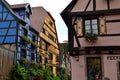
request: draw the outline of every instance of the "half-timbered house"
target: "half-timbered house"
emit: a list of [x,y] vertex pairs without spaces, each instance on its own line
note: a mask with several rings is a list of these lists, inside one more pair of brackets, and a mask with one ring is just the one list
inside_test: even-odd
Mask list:
[[70,4],[61,12],[61,15],[66,24],[68,28],[68,34],[69,48],[69,52],[71,56],[72,77],[72,80],[102,80],[103,76],[104,78],[108,78],[111,80],[120,80],[120,4],[119,6],[120,0],[72,0]]

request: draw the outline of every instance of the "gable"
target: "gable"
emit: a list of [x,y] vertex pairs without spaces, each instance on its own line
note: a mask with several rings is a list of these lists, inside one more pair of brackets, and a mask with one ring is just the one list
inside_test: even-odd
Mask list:
[[0,44],[5,44],[9,43],[9,44],[17,42],[16,41],[16,31],[17,23],[15,17],[13,15],[4,4],[0,1]]
[[106,10],[113,9],[119,9],[120,7],[119,2],[120,4],[120,0],[75,0],[77,1],[73,8],[72,7],[71,12],[79,12],[92,11]]

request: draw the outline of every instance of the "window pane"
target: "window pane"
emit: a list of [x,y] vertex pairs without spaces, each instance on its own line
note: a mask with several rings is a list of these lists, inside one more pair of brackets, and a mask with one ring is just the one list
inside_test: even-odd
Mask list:
[[0,29],[0,35],[5,35],[7,31],[7,29]]
[[97,19],[93,19],[92,22],[92,24],[97,24]]
[[9,29],[8,34],[9,35],[15,35],[16,33],[16,29]]
[[85,30],[90,30],[90,25],[86,25],[88,26],[85,26]]
[[90,24],[90,20],[85,20],[85,25]]
[[93,34],[98,34],[98,30],[93,30],[93,32],[92,30]]
[[91,31],[90,30],[86,30],[86,33],[90,33]]
[[7,36],[5,40],[5,43],[10,43],[15,42],[15,36]]
[[26,50],[22,49],[21,50],[21,55],[19,55],[23,58],[26,58]]
[[97,25],[92,25],[92,29],[97,29]]

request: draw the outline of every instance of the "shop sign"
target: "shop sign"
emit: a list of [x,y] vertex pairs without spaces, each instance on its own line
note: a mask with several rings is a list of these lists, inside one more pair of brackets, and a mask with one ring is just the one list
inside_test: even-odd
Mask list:
[[107,60],[120,60],[120,56],[107,56]]

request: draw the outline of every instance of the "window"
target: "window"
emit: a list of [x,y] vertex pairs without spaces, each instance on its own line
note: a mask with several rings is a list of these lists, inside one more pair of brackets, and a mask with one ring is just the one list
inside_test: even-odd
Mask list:
[[119,77],[120,73],[120,62],[118,62],[118,80],[120,80],[120,75]]
[[46,51],[48,51],[49,44],[46,42]]
[[32,54],[31,52],[31,61],[34,61],[35,58],[33,57],[35,57],[33,52]]
[[22,58],[26,58],[26,50],[22,49],[21,50],[21,56]]
[[49,23],[51,27],[53,24],[50,20]]
[[77,17],[77,18],[74,25],[75,31],[76,29],[77,36],[84,36],[84,34],[88,33],[95,34],[99,35],[97,34],[102,35],[103,35],[107,34],[106,25],[106,20],[105,16],[100,16],[98,17],[89,17],[85,18],[81,17]]
[[52,60],[53,58],[53,54],[51,52],[49,55],[49,59]]
[[85,21],[85,33],[87,33],[98,34],[98,20],[96,19],[88,19],[86,20]]
[[36,40],[36,36],[34,35],[32,35],[32,41],[35,42]]
[[39,61],[37,62],[42,63],[42,56],[40,54],[39,59]]
[[86,80],[101,80],[102,78],[102,72],[101,61],[101,57],[87,57],[87,61],[86,59],[87,63],[87,77],[88,79]]
[[48,61],[48,60],[49,59],[45,58],[45,62],[47,65]]
[[42,48],[42,39],[40,39],[40,48]]
[[53,67],[51,66],[50,65],[50,70],[53,71]]
[[24,27],[22,31],[22,32],[24,36],[27,36],[27,31]]
[[54,37],[50,34],[47,36],[53,41],[54,41]]
[[45,34],[46,34],[46,32],[44,28],[43,28],[42,32]]

